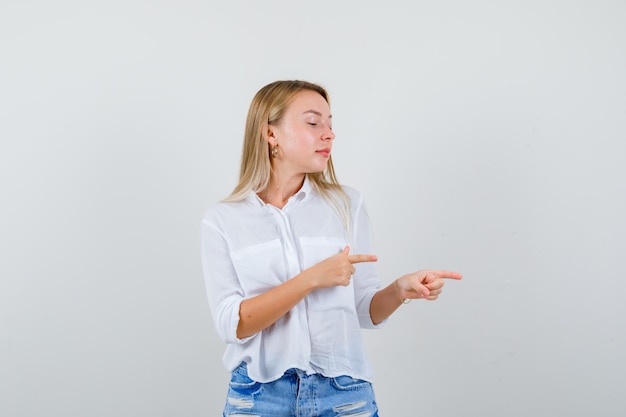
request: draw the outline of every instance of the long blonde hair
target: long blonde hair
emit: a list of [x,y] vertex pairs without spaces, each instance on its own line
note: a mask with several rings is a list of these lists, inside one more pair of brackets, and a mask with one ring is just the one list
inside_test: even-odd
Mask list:
[[[328,92],[322,87],[309,82],[297,80],[273,82],[260,89],[254,97],[249,108],[245,128],[241,162],[239,183],[232,192],[224,201],[239,201],[248,196],[250,192],[260,192],[266,189],[269,185],[272,169],[270,151],[270,146],[263,136],[263,131],[270,125],[278,124],[281,120],[287,107],[296,94],[302,91],[313,91],[318,93],[330,104]],[[350,230],[350,200],[336,178],[331,155],[328,160],[326,168],[323,172],[307,174],[312,186],[335,208],[347,230]]]

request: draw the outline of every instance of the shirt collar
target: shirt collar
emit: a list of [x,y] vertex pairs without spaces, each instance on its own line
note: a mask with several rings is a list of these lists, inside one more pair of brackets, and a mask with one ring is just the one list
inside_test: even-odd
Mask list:
[[[288,206],[292,201],[297,202],[301,202],[306,200],[312,193],[313,189],[310,181],[308,175],[305,175],[305,178],[302,187],[292,196],[287,204]],[[266,203],[258,196],[256,191],[251,191],[248,199],[257,202],[262,205],[266,205]]]
[[306,175],[305,178],[304,182],[300,190],[294,195],[298,200],[299,201],[303,201],[307,199],[312,193],[312,186],[308,175]]

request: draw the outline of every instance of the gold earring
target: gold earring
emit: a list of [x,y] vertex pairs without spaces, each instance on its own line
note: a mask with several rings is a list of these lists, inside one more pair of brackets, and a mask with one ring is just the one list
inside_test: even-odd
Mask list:
[[276,158],[278,154],[278,144],[271,146],[271,154],[272,158]]

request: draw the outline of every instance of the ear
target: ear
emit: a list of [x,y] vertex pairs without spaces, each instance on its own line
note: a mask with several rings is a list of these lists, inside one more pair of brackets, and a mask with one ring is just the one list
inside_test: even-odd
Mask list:
[[277,142],[276,135],[276,127],[266,123],[261,126],[262,134],[263,138],[267,141],[269,145],[274,146],[275,146]]

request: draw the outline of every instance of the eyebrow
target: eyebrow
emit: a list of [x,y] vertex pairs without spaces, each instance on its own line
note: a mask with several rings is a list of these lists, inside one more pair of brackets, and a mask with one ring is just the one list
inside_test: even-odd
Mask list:
[[[322,115],[323,114],[315,110],[306,110],[308,111],[304,111],[303,114],[312,113],[321,117]],[[332,114],[328,117],[332,119]]]

